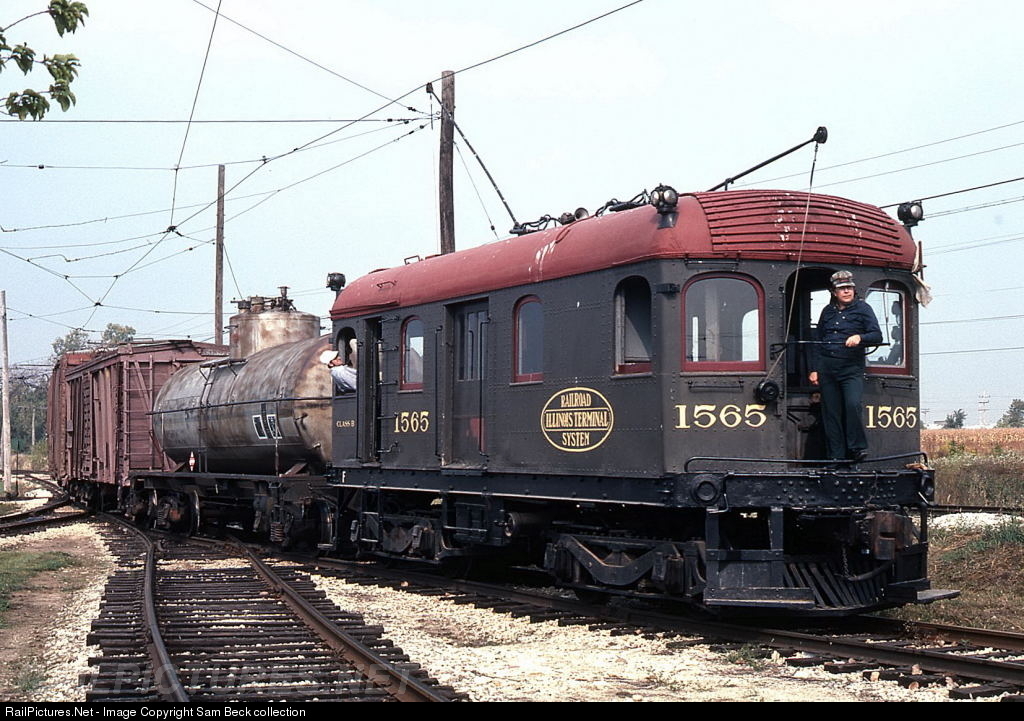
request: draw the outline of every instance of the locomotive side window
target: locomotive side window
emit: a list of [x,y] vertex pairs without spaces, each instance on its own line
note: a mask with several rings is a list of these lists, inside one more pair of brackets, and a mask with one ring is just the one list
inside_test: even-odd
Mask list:
[[520,300],[515,306],[514,368],[513,372],[514,382],[534,382],[543,380],[543,343],[544,321],[542,302],[535,296],[529,296]]
[[631,277],[621,282],[616,290],[615,299],[615,331],[616,373],[622,374],[646,372],[651,371],[652,343],[652,332],[651,293],[649,283],[642,277]]
[[759,370],[763,368],[763,291],[749,280],[728,276],[697,277],[684,290],[685,318],[684,337],[684,371]]
[[883,344],[867,355],[867,362],[870,366],[886,368],[906,369],[906,336],[905,325],[906,293],[896,284],[890,281],[885,281],[872,285],[868,290],[865,300],[873,309],[883,335]]
[[402,330],[401,371],[400,390],[421,390],[423,386],[423,366],[424,334],[422,321],[416,317],[410,317],[404,322]]

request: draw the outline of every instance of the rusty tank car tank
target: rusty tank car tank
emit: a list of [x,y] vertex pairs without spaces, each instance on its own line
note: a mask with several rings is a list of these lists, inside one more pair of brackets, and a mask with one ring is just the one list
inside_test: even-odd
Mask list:
[[180,370],[163,386],[153,406],[153,427],[157,443],[172,460],[194,472],[277,475],[321,471],[331,458],[331,378],[318,356],[331,345],[328,337],[319,337],[319,317],[297,311],[283,288],[280,298],[255,297],[238,302],[239,313],[231,318],[231,356]]

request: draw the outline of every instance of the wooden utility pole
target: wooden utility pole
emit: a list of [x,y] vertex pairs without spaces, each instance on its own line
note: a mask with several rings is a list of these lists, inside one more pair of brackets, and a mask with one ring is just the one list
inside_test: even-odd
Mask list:
[[222,315],[223,299],[223,266],[224,234],[224,203],[225,181],[225,165],[218,165],[218,184],[216,222],[215,286],[214,339],[217,344],[223,344],[223,319]]
[[455,249],[454,208],[453,187],[453,152],[455,95],[454,72],[445,70],[442,74],[441,117],[439,169],[440,242],[441,254],[453,253]]
[[2,430],[0,430],[0,451],[3,457],[3,490],[8,497],[12,497],[12,458],[10,412],[10,381],[8,343],[6,294],[4,290],[0,290],[0,362],[2,369],[0,376],[2,383],[2,419]]

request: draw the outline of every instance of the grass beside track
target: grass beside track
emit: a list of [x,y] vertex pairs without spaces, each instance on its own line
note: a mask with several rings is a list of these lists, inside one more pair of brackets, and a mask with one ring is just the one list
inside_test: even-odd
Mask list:
[[[1005,523],[989,526],[940,528],[933,525],[930,534],[929,574],[934,588],[958,588],[962,597],[925,606],[909,607],[893,612],[899,618],[988,628],[1024,631],[1024,524],[1009,517]],[[940,504],[978,506],[1024,507],[1024,429],[972,429],[959,431],[924,431],[922,441],[936,471],[936,502]]]
[[49,552],[41,553],[17,551],[0,552],[0,627],[7,625],[5,614],[9,607],[11,595],[23,587],[38,573],[58,570],[76,563],[71,555],[63,552]]

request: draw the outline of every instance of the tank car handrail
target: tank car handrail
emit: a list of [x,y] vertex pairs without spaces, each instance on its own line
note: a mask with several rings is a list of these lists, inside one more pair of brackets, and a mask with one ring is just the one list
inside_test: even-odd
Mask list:
[[[838,465],[847,466],[853,465],[858,462],[851,460],[818,460],[796,459],[753,458],[731,457],[699,456],[690,458],[684,463],[683,472],[690,472],[690,463],[707,461],[737,463],[797,464],[813,468],[830,469]],[[921,458],[924,464],[928,463],[927,453],[920,451],[907,453],[866,459],[859,463],[873,463],[913,458]]]
[[266,403],[291,402],[314,401],[329,401],[333,400],[334,396],[300,396],[296,397],[277,397],[258,399],[252,399],[222,403],[195,405],[181,408],[149,411],[147,415],[156,415],[194,411],[201,408],[204,409],[228,407]]
[[208,368],[226,365],[243,364],[247,362],[247,358],[233,358],[229,356],[225,356],[221,357],[217,357],[199,364],[201,368]]

